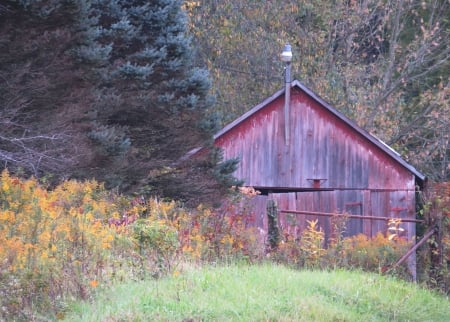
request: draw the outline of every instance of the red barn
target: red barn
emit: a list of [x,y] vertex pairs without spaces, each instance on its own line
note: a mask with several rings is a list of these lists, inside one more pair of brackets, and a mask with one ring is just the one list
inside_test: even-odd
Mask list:
[[225,127],[214,136],[216,146],[222,148],[225,159],[239,158],[240,162],[234,176],[245,181],[244,186],[250,186],[260,191],[261,195],[256,198],[256,208],[258,213],[257,224],[263,231],[267,232],[266,203],[268,199],[276,200],[280,214],[280,223],[283,229],[289,229],[295,234],[305,228],[306,220],[317,219],[324,232],[329,235],[331,227],[330,219],[331,214],[346,213],[351,216],[347,225],[347,236],[362,233],[372,237],[379,231],[385,233],[387,228],[387,218],[402,218],[406,236],[412,239],[415,234],[415,197],[417,189],[423,186],[425,177],[387,145],[358,126],[298,81],[291,82],[289,103],[285,104],[285,88],[279,91]]

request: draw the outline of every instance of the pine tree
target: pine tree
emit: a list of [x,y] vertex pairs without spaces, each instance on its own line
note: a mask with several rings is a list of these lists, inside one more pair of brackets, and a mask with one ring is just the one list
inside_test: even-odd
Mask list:
[[96,122],[88,136],[102,146],[105,156],[109,158],[110,167],[104,167],[104,176],[113,185],[131,186],[144,185],[149,192],[166,193],[167,179],[160,175],[171,176],[170,185],[181,185],[174,182],[180,171],[174,166],[179,158],[192,148],[206,143],[211,136],[211,130],[216,129],[217,122],[205,119],[206,111],[210,110],[214,101],[209,93],[210,83],[208,71],[195,65],[193,58],[195,54],[187,29],[188,18],[182,7],[183,1],[175,0],[143,1],[130,0],[125,1],[93,0],[90,17],[97,22],[89,31],[94,41],[84,50],[85,58],[98,57],[92,52],[107,53],[107,64],[94,69],[93,74],[97,80],[97,101],[92,112]]
[[84,67],[75,61],[73,53],[83,43],[83,32],[80,26],[80,14],[89,8],[87,1],[65,1],[11,0],[2,2],[0,9],[0,159],[4,166],[14,171],[39,177],[50,173],[60,177],[89,161],[91,155],[86,148],[88,142],[84,134],[80,133],[74,120],[82,117],[90,101],[89,81],[84,77],[85,73]]
[[[0,131],[0,158],[8,168],[21,169],[38,177],[50,173],[56,177],[95,178],[124,192],[143,191],[154,194],[163,194],[170,197],[189,199],[188,193],[201,194],[201,189],[192,188],[198,181],[203,188],[217,185],[213,179],[224,162],[209,155],[199,163],[180,163],[179,159],[192,148],[211,142],[211,131],[217,128],[217,118],[210,112],[213,103],[208,72],[195,64],[192,40],[187,33],[188,19],[179,0],[142,1],[138,0],[64,0],[58,1],[12,0],[0,8],[3,29],[0,33],[0,59],[2,87],[0,93],[2,124]],[[226,169],[221,169],[221,175],[227,176]]]

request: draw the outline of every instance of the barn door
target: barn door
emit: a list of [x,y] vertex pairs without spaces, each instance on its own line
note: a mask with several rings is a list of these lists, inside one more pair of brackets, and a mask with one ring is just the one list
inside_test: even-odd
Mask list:
[[[378,216],[392,218],[411,219],[415,219],[415,197],[414,192],[406,191],[371,191],[371,209],[374,216]],[[408,238],[408,240],[412,240],[416,234],[415,227],[415,223],[412,222],[408,223],[405,222],[400,225],[404,229],[402,237]],[[386,233],[388,226],[388,221],[375,221],[372,225],[372,236],[375,236],[379,232]]]

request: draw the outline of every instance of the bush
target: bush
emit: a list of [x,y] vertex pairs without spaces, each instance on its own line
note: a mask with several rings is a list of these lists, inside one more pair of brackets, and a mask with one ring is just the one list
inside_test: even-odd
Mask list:
[[434,183],[430,182],[425,192],[420,195],[423,203],[423,208],[421,211],[421,217],[425,222],[425,229],[435,228],[436,232],[421,248],[418,255],[420,262],[418,269],[418,273],[421,280],[428,286],[447,294],[450,292],[450,197],[450,182],[440,183]]
[[[172,227],[161,221],[154,221],[146,219],[148,220],[139,220],[134,223],[132,235],[136,243],[140,257],[139,257],[143,275],[150,273],[153,277],[157,277],[172,270],[173,264],[178,246],[178,232]],[[145,261],[149,262],[149,266],[144,264]],[[153,266],[152,270],[147,269]],[[155,263],[157,265],[151,265]]]
[[[390,269],[392,265],[406,253],[410,246],[410,243],[390,230],[386,236],[379,232],[375,237],[370,238],[363,234],[356,235],[351,237],[343,238],[343,231],[345,231],[347,217],[343,216],[333,220],[333,231],[327,248],[325,248],[324,233],[317,224],[317,221],[308,221],[308,226],[301,234],[299,238],[295,239],[291,236],[285,235],[283,240],[274,256],[276,261],[299,267],[328,269],[339,268],[351,269],[356,268],[374,272],[384,272]],[[409,278],[406,267],[397,268],[396,274],[405,278]],[[399,223],[395,222],[393,227],[399,230]]]
[[[82,295],[84,282],[79,279],[82,275],[81,257],[88,252],[94,252],[89,246],[89,234],[85,231],[80,231],[84,221],[81,217],[85,212],[71,207],[67,209],[65,202],[59,203],[54,196],[50,196],[45,190],[41,189],[35,180],[30,180],[23,182],[16,178],[10,177],[8,172],[4,171],[1,177],[0,198],[1,202],[0,223],[0,262],[2,274],[2,314],[7,317],[16,316],[20,319],[27,319],[26,310],[31,311],[48,305],[50,300],[41,296],[47,293],[51,294],[66,293],[67,287]],[[75,278],[70,279],[75,285],[69,285],[66,277],[67,273]],[[71,215],[66,215],[67,210]]]
[[23,180],[10,176],[5,170],[0,177],[0,289],[1,305],[0,316],[5,319],[34,320],[42,312],[56,316],[63,313],[66,302],[76,298],[87,299],[98,284],[110,283],[117,271],[117,261],[122,261],[121,266],[130,262],[129,242],[127,238],[118,234],[118,230],[108,225],[108,218],[116,216],[121,212],[120,197],[107,192],[102,185],[94,181],[81,182],[71,181],[64,182],[51,191],[42,188],[35,179]]
[[176,230],[178,235],[179,246],[178,253],[182,253],[185,258],[198,261],[210,261],[224,260],[232,258],[244,258],[252,260],[262,255],[262,247],[258,242],[252,223],[255,215],[246,206],[246,196],[238,193],[224,201],[219,208],[211,209],[200,205],[195,209],[188,211],[175,202],[163,202],[153,199],[148,201],[148,217],[153,222],[159,222]]
[[[379,232],[375,237],[369,238],[363,234],[358,235],[344,239],[342,252],[340,252],[341,264],[340,266],[347,268],[360,268],[366,271],[379,272],[383,273],[389,269],[394,264],[406,253],[411,245],[407,240],[403,239],[393,240]],[[403,267],[398,270],[397,274],[407,278],[408,276],[406,268]],[[330,253],[334,258],[335,254],[331,248]]]

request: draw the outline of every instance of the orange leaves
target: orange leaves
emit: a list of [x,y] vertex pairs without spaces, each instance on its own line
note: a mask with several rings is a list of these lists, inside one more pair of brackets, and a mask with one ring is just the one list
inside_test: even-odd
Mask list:
[[388,230],[387,234],[388,236],[388,240],[399,240],[399,239],[401,235],[403,231],[404,233],[404,228],[401,227],[401,223],[402,223],[401,219],[390,219],[388,223]]
[[[188,211],[175,202],[163,202],[156,199],[144,200],[140,198],[131,199],[106,191],[103,186],[94,181],[81,182],[67,181],[50,190],[43,188],[34,179],[22,180],[10,176],[5,170],[0,177],[0,271],[17,281],[19,289],[27,290],[29,285],[37,286],[45,280],[46,287],[33,295],[41,301],[46,310],[53,304],[57,310],[58,299],[63,299],[66,295],[85,298],[99,285],[129,273],[136,276],[155,270],[160,273],[170,272],[180,254],[195,260],[214,260],[220,257],[248,255],[256,241],[248,225],[252,218],[252,214],[240,211],[236,205],[237,199],[224,204],[222,208],[213,210],[201,207],[192,211]],[[118,229],[109,225],[109,219],[114,218],[122,220],[126,216],[127,222]],[[24,295],[18,293],[16,298],[8,299],[3,305],[13,307]],[[0,282],[0,293],[5,294],[4,286]],[[33,311],[35,307],[27,309]]]
[[14,222],[15,217],[13,212],[9,210],[4,210],[6,211],[0,211],[0,223],[5,222],[10,222],[10,223]]
[[112,204],[107,205],[102,202],[97,202],[105,192],[102,186],[93,181],[84,183],[69,181],[65,182],[50,192],[39,186],[35,179],[22,180],[10,176],[7,171],[3,171],[0,177],[0,239],[1,243],[0,256],[0,268],[13,272],[19,269],[59,270],[67,259],[66,255],[74,256],[73,251],[77,245],[88,248],[91,254],[101,254],[102,250],[109,248],[114,239],[113,234],[108,227],[103,226],[98,220],[105,220],[116,207]]
[[398,239],[395,241],[391,238],[385,236],[381,233],[378,233],[375,237],[369,238],[362,234],[344,239],[345,259],[345,264],[352,267],[359,267],[365,270],[374,271],[381,267],[388,267],[396,262],[408,249],[410,245],[406,239]]

